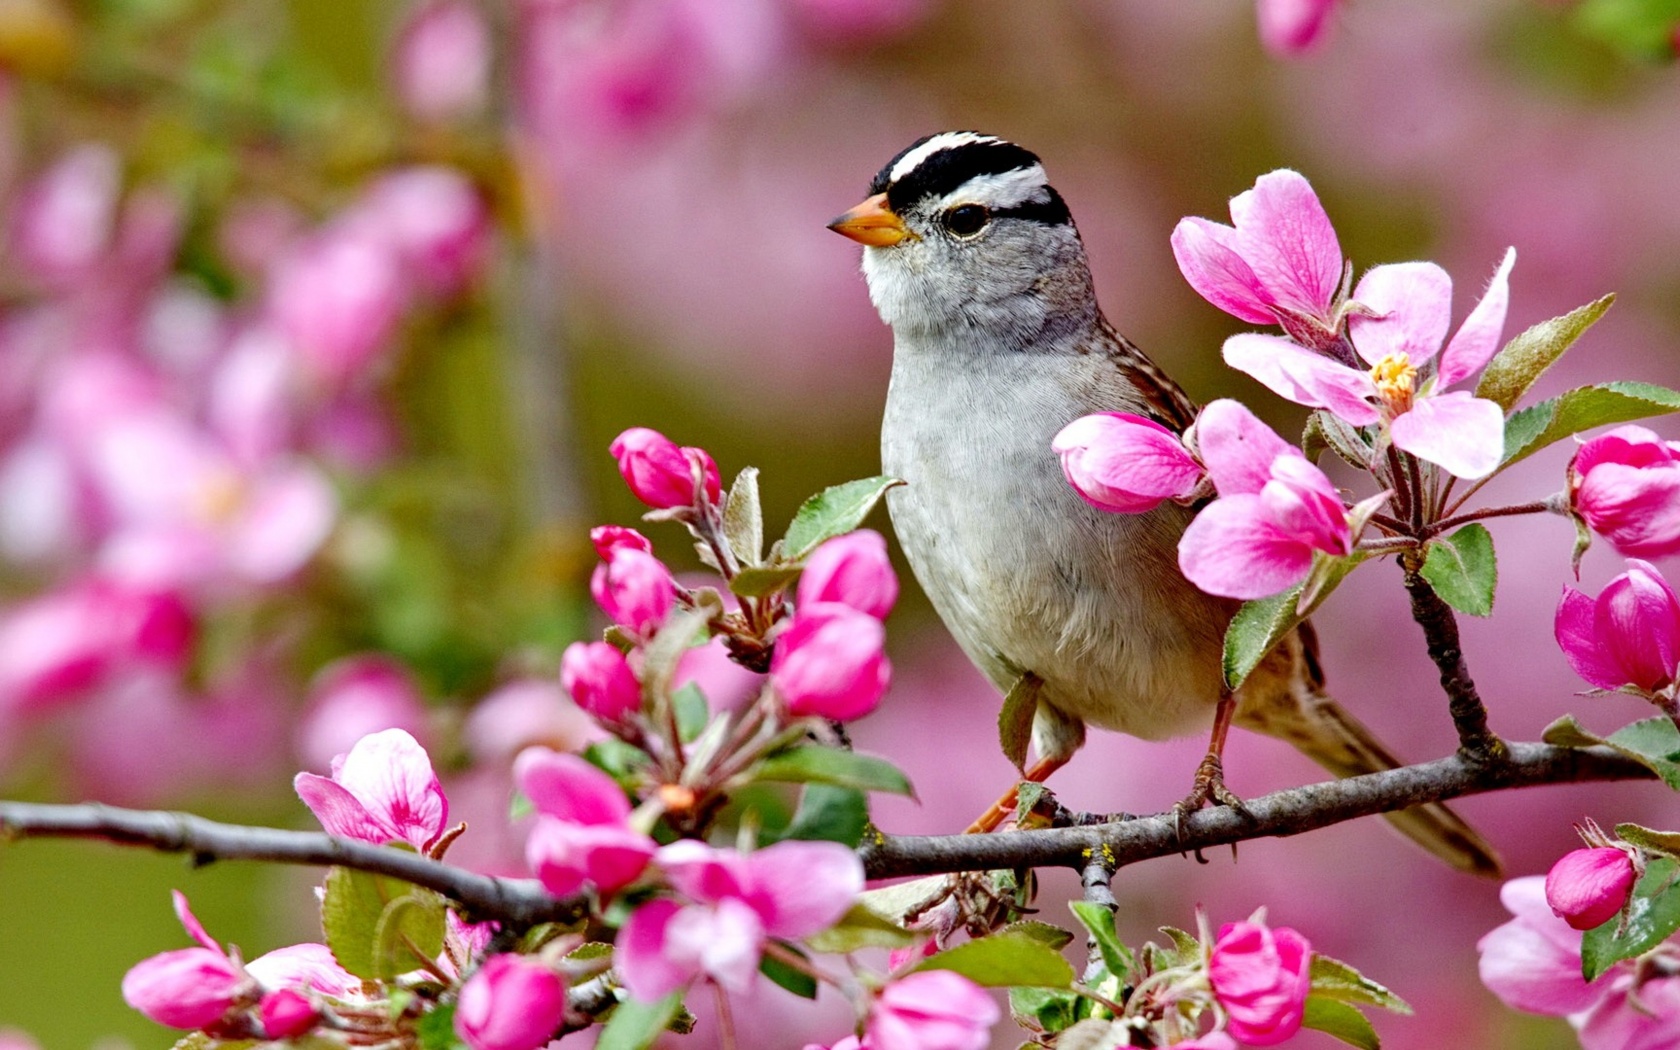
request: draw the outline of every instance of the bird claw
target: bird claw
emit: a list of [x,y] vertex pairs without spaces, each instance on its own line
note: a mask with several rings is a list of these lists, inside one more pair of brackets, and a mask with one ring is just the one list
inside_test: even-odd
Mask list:
[[1246,817],[1253,817],[1243,800],[1228,788],[1224,782],[1222,762],[1218,754],[1210,752],[1203,759],[1196,772],[1191,793],[1184,799],[1174,805],[1173,812],[1179,838],[1183,841],[1187,834],[1186,821],[1189,815],[1199,810],[1210,803],[1230,807]]

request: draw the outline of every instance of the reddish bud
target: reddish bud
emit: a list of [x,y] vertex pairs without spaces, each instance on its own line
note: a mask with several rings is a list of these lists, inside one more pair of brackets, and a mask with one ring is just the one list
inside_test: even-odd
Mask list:
[[640,635],[650,635],[665,619],[674,605],[674,582],[669,570],[652,554],[632,547],[621,546],[611,550],[607,560],[596,568],[591,581],[591,592],[600,606],[614,622]]
[[881,619],[889,613],[898,595],[898,583],[887,554],[886,543],[881,534],[872,530],[858,530],[823,543],[808,559],[797,589],[797,603],[801,607],[823,602],[836,602]]
[[1636,879],[1634,864],[1627,851],[1613,847],[1577,849],[1565,855],[1552,868],[1546,878],[1545,895],[1551,910],[1576,930],[1588,930],[1603,924],[1618,913],[1626,904]]
[[609,447],[629,488],[638,499],[657,510],[692,506],[696,501],[695,473],[698,468],[704,481],[706,498],[715,503],[721,497],[721,480],[716,466],[709,454],[700,448],[678,446],[667,437],[649,428],[629,428],[619,435]]
[[534,1050],[549,1043],[564,1018],[566,988],[560,975],[536,960],[524,956],[505,954],[490,957],[461,988],[454,1020],[455,1032],[475,1050]]
[[1211,952],[1207,973],[1215,995],[1229,1017],[1228,1032],[1242,1043],[1255,1046],[1275,1045],[1292,1037],[1301,1028],[1305,1000],[1309,989],[1310,943],[1288,926],[1272,929],[1257,922],[1239,922],[1223,926]]
[[890,683],[891,665],[884,653],[884,629],[878,619],[850,607],[834,603],[820,603],[800,608],[777,640],[771,666],[771,680],[791,715],[814,716],[838,720],[852,720],[872,712]]
[[264,995],[259,1004],[259,1016],[265,1038],[269,1040],[289,1039],[303,1035],[313,1027],[319,1018],[319,1013],[307,997],[293,989],[283,989]]
[[603,642],[578,642],[569,646],[561,658],[560,683],[581,709],[605,722],[618,722],[640,709],[641,697],[640,685],[625,656],[613,645]]

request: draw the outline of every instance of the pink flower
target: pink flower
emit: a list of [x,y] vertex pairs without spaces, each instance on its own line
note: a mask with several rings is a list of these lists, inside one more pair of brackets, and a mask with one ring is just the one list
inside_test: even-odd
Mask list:
[[246,964],[246,972],[269,991],[290,989],[302,992],[310,991],[338,999],[357,999],[363,996],[363,981],[342,968],[327,946],[321,943],[305,942],[272,950]]
[[622,546],[652,553],[653,549],[651,542],[636,529],[614,525],[604,525],[593,528],[590,533],[592,545],[602,559],[608,559],[613,549]]
[[1582,443],[1569,467],[1569,492],[1572,509],[1622,554],[1635,557],[1661,557],[1680,552],[1680,453],[1649,429],[1635,425],[1622,426]]
[[1627,687],[1648,695],[1668,689],[1674,683],[1680,663],[1680,600],[1653,564],[1630,558],[1628,571],[1614,578],[1595,600],[1565,586],[1555,620],[1555,638],[1576,673],[1595,687],[1611,690]]
[[830,602],[800,607],[777,638],[769,675],[788,712],[796,717],[814,716],[843,721],[859,718],[874,710],[891,681],[891,665],[884,653],[885,631],[878,619],[848,606]]
[[84,144],[66,153],[19,193],[11,219],[10,242],[21,272],[54,284],[67,284],[87,275],[111,249],[122,186],[121,160],[115,151],[104,145]]
[[1604,923],[1620,912],[1627,902],[1637,877],[1632,859],[1627,851],[1613,847],[1577,849],[1565,855],[1552,868],[1545,880],[1545,895],[1552,912],[1576,930],[1589,930]]
[[448,821],[448,802],[426,752],[411,735],[400,729],[389,729],[363,737],[348,753],[333,760],[331,779],[303,771],[294,778],[294,788],[328,833],[381,845],[394,840],[407,842],[423,853],[441,837]]
[[1303,56],[1315,50],[1329,38],[1333,25],[1332,19],[1338,0],[1257,0],[1257,12],[1261,42],[1272,55],[1288,58]]
[[444,122],[472,116],[483,109],[488,98],[492,48],[489,28],[478,6],[464,0],[430,0],[417,6],[409,15],[396,40],[391,75],[396,94],[410,114],[423,121]]
[[264,1038],[271,1040],[282,1040],[300,1036],[309,1031],[319,1019],[319,1012],[308,997],[292,989],[282,989],[265,994],[260,1000],[258,1014]]
[[999,1007],[985,991],[965,977],[946,970],[930,970],[910,974],[889,983],[876,998],[867,1026],[867,1045],[873,1050],[982,1050],[990,1044],[990,1028],[999,1019]]
[[652,1002],[704,975],[729,991],[744,992],[752,985],[766,938],[801,938],[830,927],[849,909],[864,885],[861,864],[852,850],[831,842],[782,842],[748,854],[716,849],[695,841],[681,841],[659,849],[658,863],[673,887],[694,903],[657,899],[639,907],[621,929],[614,961],[633,997]]
[[1247,322],[1264,325],[1281,324],[1292,334],[1315,347],[1334,337],[1338,327],[1334,301],[1343,276],[1343,257],[1331,222],[1306,178],[1285,168],[1260,177],[1253,188],[1230,200],[1233,227],[1194,217],[1181,220],[1171,236],[1172,249],[1185,279],[1210,303]]
[[604,722],[619,722],[641,709],[641,687],[626,657],[616,646],[603,642],[578,642],[568,646],[561,659],[560,683],[579,707]]
[[[1516,252],[1510,248],[1497,269],[1487,291],[1442,351],[1449,326],[1452,289],[1450,276],[1434,263],[1408,263],[1374,267],[1359,283],[1353,298],[1365,310],[1352,312],[1347,322],[1353,347],[1371,367],[1367,370],[1346,365],[1282,338],[1256,333],[1234,335],[1224,343],[1224,360],[1282,396],[1302,405],[1327,409],[1353,426],[1386,425],[1394,445],[1463,478],[1480,478],[1494,471],[1503,456],[1504,411],[1498,404],[1463,391],[1447,392],[1448,387],[1479,371],[1498,350],[1508,302],[1508,277]],[[1425,366],[1435,359],[1432,375]]]
[[566,991],[561,975],[533,958],[511,954],[499,954],[488,958],[461,988],[454,1020],[455,1031],[474,1050],[535,1050],[551,1041],[564,1018]]
[[431,165],[400,169],[383,176],[343,222],[384,243],[427,292],[437,295],[457,294],[483,267],[490,231],[488,208],[477,188],[462,172],[447,166]]
[[217,1024],[233,1008],[251,996],[255,983],[230,959],[226,951],[211,938],[193,914],[184,895],[174,890],[172,895],[176,913],[189,935],[201,946],[161,953],[139,962],[127,972],[121,984],[124,1002],[158,1024],[184,1029],[197,1029]]
[[1178,435],[1155,421],[1130,413],[1102,413],[1085,416],[1064,427],[1052,441],[1052,448],[1060,457],[1065,477],[1082,498],[1099,509],[1119,513],[1144,513],[1168,500],[1186,497],[1196,489],[1203,477],[1202,465],[1185,449]]
[[721,496],[721,482],[715,462],[702,448],[678,446],[663,435],[648,428],[636,427],[625,430],[610,444],[610,451],[617,461],[621,473],[633,494],[644,503],[657,509],[669,509],[691,506],[697,501],[697,477],[703,485],[706,498],[715,504]]
[[570,896],[591,884],[605,897],[633,883],[646,868],[657,847],[650,837],[629,827],[630,803],[610,776],[579,757],[533,746],[520,754],[514,763],[514,779],[540,815],[525,845],[527,862],[538,879],[555,896]]
[[654,555],[630,546],[618,546],[609,551],[605,562],[596,568],[591,578],[591,592],[599,605],[615,623],[644,638],[652,634],[670,613],[675,601],[674,581],[669,570]]
[[1564,1017],[1590,1008],[1604,996],[1616,970],[1603,975],[1589,985],[1582,976],[1581,935],[1553,913],[1546,901],[1543,876],[1529,876],[1504,883],[1499,899],[1515,918],[1489,932],[1477,943],[1481,982],[1506,1005],[1521,1011]]
[[361,738],[385,729],[400,728],[421,740],[429,733],[424,699],[413,676],[406,666],[385,654],[366,653],[342,658],[322,670],[311,685],[309,703],[298,733],[298,752],[305,765],[329,768],[334,757],[349,752]]
[[1309,990],[1310,944],[1296,931],[1287,927],[1270,928],[1260,922],[1225,923],[1215,941],[1208,966],[1208,975],[1214,994],[1227,1015],[1229,1033],[1242,1043],[1259,1046],[1276,1045],[1293,1036],[1301,1026],[1305,1000]]
[[796,591],[797,606],[803,607],[821,602],[837,602],[882,620],[889,613],[898,595],[898,583],[887,554],[886,541],[880,533],[865,528],[826,541],[808,557]]
[[1186,530],[1179,547],[1179,564],[1186,577],[1208,594],[1251,600],[1279,593],[1303,580],[1310,571],[1315,550],[1339,557],[1351,552],[1353,539],[1344,506],[1333,485],[1320,470],[1239,403],[1223,399],[1207,405],[1194,428],[1200,453],[1220,498],[1203,509]]
[[398,255],[380,238],[352,224],[342,229],[329,230],[296,244],[276,268],[270,289],[269,311],[282,332],[322,379],[341,384],[363,373],[390,341],[407,299]]
[[1583,1050],[1668,1050],[1680,1044],[1680,978],[1670,976],[1639,981],[1636,974],[1624,972],[1618,974],[1609,992],[1585,1014],[1569,1018],[1576,1027]]
[[598,722],[572,704],[554,675],[541,678],[518,678],[501,685],[471,708],[462,736],[478,765],[510,765],[515,757],[527,747],[540,744],[564,751],[581,752],[587,745],[608,736]]

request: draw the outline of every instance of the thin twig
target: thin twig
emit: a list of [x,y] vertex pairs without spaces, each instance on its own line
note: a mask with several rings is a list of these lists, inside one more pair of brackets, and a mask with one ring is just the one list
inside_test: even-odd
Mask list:
[[1438,535],[1451,530],[1459,526],[1484,519],[1549,512],[1554,509],[1549,500],[1539,500],[1524,504],[1482,509],[1444,519],[1434,523],[1425,529],[1426,536]]
[[1429,656],[1439,670],[1440,682],[1449,699],[1449,710],[1460,739],[1460,753],[1472,761],[1481,763],[1498,762],[1504,755],[1504,743],[1489,729],[1486,710],[1464,659],[1455,617],[1451,609],[1421,574],[1423,555],[1417,550],[1401,553],[1400,559],[1404,574],[1404,585],[1411,599],[1412,615],[1424,631]]

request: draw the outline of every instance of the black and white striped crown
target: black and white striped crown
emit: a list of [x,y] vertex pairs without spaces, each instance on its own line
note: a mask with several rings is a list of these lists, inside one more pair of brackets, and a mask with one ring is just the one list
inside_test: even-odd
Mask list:
[[940,208],[967,202],[986,205],[994,217],[1013,217],[1053,225],[1071,222],[1067,207],[1053,187],[1049,186],[1042,163],[1034,153],[1007,140],[970,131],[955,131],[926,136],[907,147],[884,166],[871,183],[870,194],[886,193],[888,208],[901,216],[921,202],[932,198]]

